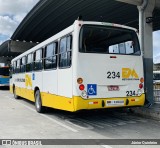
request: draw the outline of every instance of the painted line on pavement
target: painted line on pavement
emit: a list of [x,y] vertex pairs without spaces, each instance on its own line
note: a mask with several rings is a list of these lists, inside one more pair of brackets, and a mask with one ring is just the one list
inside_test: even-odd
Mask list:
[[[39,112],[39,115],[44,117],[53,122],[69,130],[73,132],[77,132],[79,131],[66,125],[54,119],[47,116],[48,115],[40,114]],[[7,96],[4,96],[11,100],[20,104],[32,111],[36,113],[36,111],[32,108],[18,101],[17,101],[14,99]]]
[[104,148],[113,148],[111,146],[107,145],[100,145]]

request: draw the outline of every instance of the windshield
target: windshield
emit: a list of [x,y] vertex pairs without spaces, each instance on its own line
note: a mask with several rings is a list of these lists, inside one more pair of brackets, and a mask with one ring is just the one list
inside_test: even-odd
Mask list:
[[140,55],[140,51],[138,39],[135,31],[127,29],[115,27],[106,26],[90,25],[83,25],[80,32],[80,46],[79,48],[80,52],[91,53],[95,53],[114,54],[120,54],[127,55],[131,54],[136,55]]
[[0,75],[7,76],[9,76],[9,68],[8,67],[6,68],[0,68]]

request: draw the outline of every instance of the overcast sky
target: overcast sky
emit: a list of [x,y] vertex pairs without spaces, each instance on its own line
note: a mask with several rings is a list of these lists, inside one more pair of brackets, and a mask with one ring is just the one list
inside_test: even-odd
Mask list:
[[[5,40],[10,39],[11,36],[19,24],[26,15],[39,0],[0,0],[0,44],[4,42]],[[154,62],[158,62],[160,63],[160,31],[157,31],[153,33],[153,52]],[[154,58],[158,56],[159,58]]]

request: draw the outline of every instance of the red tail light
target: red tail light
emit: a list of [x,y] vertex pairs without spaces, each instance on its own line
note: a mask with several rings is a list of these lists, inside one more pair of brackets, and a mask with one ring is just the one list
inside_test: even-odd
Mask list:
[[79,87],[79,88],[81,91],[84,90],[85,87],[82,83]]
[[140,90],[141,89],[143,88],[143,84],[141,82],[139,85]]

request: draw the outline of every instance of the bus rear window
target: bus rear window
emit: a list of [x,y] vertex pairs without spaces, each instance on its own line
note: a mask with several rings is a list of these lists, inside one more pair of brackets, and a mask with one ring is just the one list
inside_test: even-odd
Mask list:
[[9,68],[8,67],[6,68],[0,68],[0,75],[7,76],[9,76]]
[[131,54],[136,55],[140,55],[140,50],[138,38],[136,32],[132,30],[122,28],[114,27],[103,26],[91,25],[85,25],[81,28],[80,35],[79,52],[90,53],[95,53],[114,54],[120,54],[127,55]]

